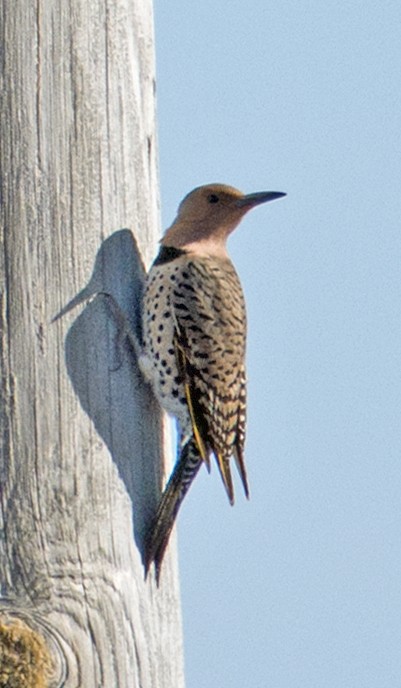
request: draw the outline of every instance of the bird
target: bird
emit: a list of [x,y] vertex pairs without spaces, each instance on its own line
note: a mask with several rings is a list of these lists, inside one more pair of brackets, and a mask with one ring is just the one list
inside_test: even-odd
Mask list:
[[265,191],[246,194],[231,186],[214,183],[197,187],[187,194],[179,206],[177,216],[160,241],[160,248],[146,279],[143,302],[143,345],[139,360],[140,368],[151,385],[162,408],[177,419],[179,443],[177,460],[160,500],[145,540],[145,566],[146,576],[153,561],[158,583],[163,558],[180,507],[189,488],[203,463],[210,471],[211,457],[215,459],[230,504],[234,504],[234,492],[230,461],[234,459],[247,499],[249,488],[244,456],[246,413],[246,308],[240,280],[227,252],[226,241],[248,211],[258,205],[285,196],[283,192]]

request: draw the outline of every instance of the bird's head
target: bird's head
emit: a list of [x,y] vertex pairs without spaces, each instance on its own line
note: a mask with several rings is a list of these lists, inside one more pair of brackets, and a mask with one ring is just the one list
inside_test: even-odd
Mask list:
[[221,184],[211,184],[195,188],[184,198],[179,207],[176,219],[167,231],[161,241],[163,245],[203,252],[225,253],[225,243],[228,236],[237,226],[246,212],[257,205],[285,196],[283,192],[259,192],[247,195],[233,187]]

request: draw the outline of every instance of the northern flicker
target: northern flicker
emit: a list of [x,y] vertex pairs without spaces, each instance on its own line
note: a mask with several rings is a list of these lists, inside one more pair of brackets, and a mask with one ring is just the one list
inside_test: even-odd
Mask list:
[[179,206],[177,217],[162,238],[160,250],[149,272],[144,296],[143,325],[144,348],[140,360],[141,368],[150,381],[163,408],[177,418],[179,431],[179,456],[162,496],[146,542],[146,571],[154,560],[158,579],[162,560],[177,513],[186,493],[203,462],[210,468],[210,457],[214,456],[230,503],[235,502],[229,459],[234,458],[247,498],[249,492],[244,456],[246,405],[245,347],[246,343],[246,312],[241,284],[226,249],[226,240],[248,210],[259,204],[285,196],[280,192],[262,192],[246,195],[231,186],[212,184],[196,188],[187,195]]

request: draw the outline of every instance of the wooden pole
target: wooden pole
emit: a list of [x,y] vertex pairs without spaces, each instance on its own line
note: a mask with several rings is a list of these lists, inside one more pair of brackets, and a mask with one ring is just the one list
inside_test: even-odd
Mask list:
[[[144,533],[160,493],[166,443],[163,420],[153,396],[139,374],[134,356],[120,341],[105,298],[95,294],[99,291],[112,293],[137,329],[144,268],[154,254],[159,231],[154,101],[154,63],[151,0],[12,0],[0,0],[1,85],[0,160],[1,188],[0,303],[0,687],[11,685],[99,688],[181,688],[183,684],[182,638],[175,543],[164,565],[160,587],[156,587],[153,572],[145,583],[142,556]],[[7,683],[8,677],[24,676],[25,683]],[[52,317],[64,308],[65,315],[52,324]],[[64,307],[71,301],[81,306],[73,310]]]

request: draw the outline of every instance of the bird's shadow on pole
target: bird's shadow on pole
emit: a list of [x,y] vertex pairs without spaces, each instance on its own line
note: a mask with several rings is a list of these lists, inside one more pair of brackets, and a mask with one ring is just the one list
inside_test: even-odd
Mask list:
[[67,370],[74,389],[84,410],[92,420],[98,433],[107,446],[132,502],[135,541],[143,558],[144,548],[144,536],[155,510],[160,494],[162,474],[162,463],[160,455],[162,448],[162,420],[160,408],[149,386],[144,380],[139,370],[135,354],[131,346],[119,336],[119,329],[107,299],[102,293],[110,294],[127,317],[132,330],[140,339],[141,331],[141,304],[145,273],[140,254],[132,233],[127,228],[117,231],[104,241],[96,256],[93,273],[87,286],[62,309],[55,319],[59,318],[79,304],[86,303],[85,307],[69,328],[65,341],[65,357]]

